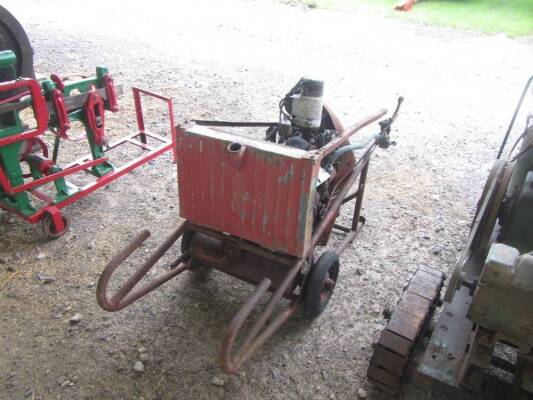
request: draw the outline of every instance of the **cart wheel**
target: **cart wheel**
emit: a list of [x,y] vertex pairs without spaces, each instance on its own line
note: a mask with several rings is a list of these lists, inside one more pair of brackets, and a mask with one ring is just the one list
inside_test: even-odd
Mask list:
[[332,295],[338,277],[339,269],[339,259],[335,252],[327,251],[321,255],[311,269],[310,274],[305,284],[304,295],[304,313],[311,317],[315,317],[322,313],[326,307]]
[[65,234],[69,227],[69,219],[65,215],[61,215],[64,225],[64,229],[60,231],[57,230],[52,217],[50,214],[46,213],[42,222],[42,226],[45,234],[47,236],[51,239],[55,239],[60,237]]

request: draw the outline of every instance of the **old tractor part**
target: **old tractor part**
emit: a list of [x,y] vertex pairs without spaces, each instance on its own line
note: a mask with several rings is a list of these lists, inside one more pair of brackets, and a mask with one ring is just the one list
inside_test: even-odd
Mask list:
[[16,76],[34,78],[33,59],[33,50],[29,40],[22,26],[8,10],[1,6],[0,7],[0,51],[6,50],[10,50],[14,52],[16,56],[15,69]]
[[[55,75],[50,78],[39,81],[29,78],[16,78],[16,55],[11,50],[0,52],[0,73],[3,79],[0,83],[0,208],[13,213],[31,223],[42,222],[45,233],[53,238],[63,235],[68,227],[68,219],[61,213],[61,209],[171,149],[170,138],[147,132],[145,128],[141,104],[141,94],[157,98],[165,102],[169,110],[171,135],[175,133],[171,99],[139,89],[133,89],[137,121],[139,130],[112,143],[108,143],[105,127],[105,111],[118,112],[117,96],[122,93],[122,86],[116,86],[107,69],[102,67],[96,68],[96,76],[77,80],[62,80]],[[129,161],[117,169],[109,160],[105,153],[126,143],[135,145],[145,151],[142,155]],[[70,140],[83,140],[87,142],[90,154],[63,165],[58,164],[59,151]],[[77,186],[66,180],[68,176],[83,173],[90,175],[93,180],[82,186]],[[73,138],[70,133],[72,122],[79,122],[84,128],[83,133]],[[157,144],[148,144],[147,137]]]
[[416,350],[420,340],[426,333],[436,307],[440,301],[440,294],[445,278],[443,273],[426,267],[418,269],[405,289],[397,307],[393,312],[386,326],[375,345],[374,350],[367,373],[368,379],[377,387],[389,394],[394,395],[399,394],[402,381],[405,377],[409,361]]
[[[355,143],[349,143],[352,136],[384,115],[387,111],[381,110],[365,118],[346,130],[331,110],[322,103],[323,82],[303,78],[279,102],[279,120],[275,122],[194,121],[177,127],[174,144],[177,156],[180,216],[185,220],[161,245],[156,251],[110,299],[106,292],[114,271],[150,234],[144,230],[105,267],[97,285],[97,298],[101,307],[109,311],[121,310],[185,270],[206,267],[214,268],[256,286],[250,297],[231,321],[220,351],[220,363],[225,372],[234,373],[292,316],[301,311],[312,317],[319,315],[326,307],[333,293],[340,267],[339,256],[355,239],[364,223],[364,218],[360,216],[370,158],[377,145],[384,148],[390,144],[389,133],[400,106],[401,98],[392,117],[380,122],[380,131]],[[138,285],[142,278],[181,237],[181,252],[166,272],[142,286]],[[230,132],[229,128],[252,128],[267,127],[265,140],[257,140]],[[346,235],[334,249],[318,254],[318,246],[325,246],[333,229]],[[271,294],[265,306],[246,334],[241,332],[251,313],[256,309],[267,292]],[[353,202],[354,206],[348,227],[336,222],[341,206]],[[280,313],[274,314],[283,298],[290,303]],[[353,152],[357,149],[365,149],[357,160]]]
[[[481,399],[533,399],[533,281],[533,114],[527,117],[525,129],[515,142],[507,157],[501,158],[510,133],[524,101],[525,95],[531,90],[532,76],[525,87],[478,203],[469,236],[450,279],[444,299],[443,308],[424,352],[418,357],[417,374],[421,381],[429,383],[456,398]],[[385,390],[397,392],[399,388],[396,381],[385,382]],[[369,370],[369,377],[373,378],[372,365]],[[402,323],[406,324],[410,321],[403,318]],[[376,353],[373,358],[381,357]]]

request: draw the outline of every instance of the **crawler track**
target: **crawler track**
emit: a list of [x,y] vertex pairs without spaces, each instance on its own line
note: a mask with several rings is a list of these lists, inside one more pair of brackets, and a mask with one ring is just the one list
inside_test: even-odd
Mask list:
[[408,363],[420,339],[424,334],[440,299],[440,294],[445,278],[444,273],[425,267],[421,267],[414,274],[404,292],[386,327],[382,332],[376,344],[367,374],[369,381],[378,388],[391,395],[399,394],[401,382],[405,374]]

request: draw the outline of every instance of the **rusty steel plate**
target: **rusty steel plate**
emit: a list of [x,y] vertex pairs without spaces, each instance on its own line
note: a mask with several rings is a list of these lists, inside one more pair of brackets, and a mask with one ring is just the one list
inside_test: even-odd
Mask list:
[[418,372],[429,378],[437,382],[441,385],[445,385],[457,388],[459,384],[458,380],[461,363],[464,354],[473,328],[473,323],[465,316],[471,301],[468,288],[463,287],[456,294],[451,303],[445,303],[439,319],[430,341],[418,367]]
[[432,302],[412,292],[406,291],[402,296],[401,300],[398,304],[398,308],[419,314],[427,315],[428,312],[432,305]]
[[378,341],[378,345],[389,349],[393,349],[398,354],[404,356],[408,356],[410,351],[414,344],[410,341],[388,330],[384,330],[380,336]]
[[375,365],[383,367],[390,372],[396,375],[401,376],[407,362],[408,358],[395,353],[384,347],[380,346],[376,346],[374,354]]
[[372,384],[381,390],[391,395],[395,395],[399,392],[401,383],[401,376],[396,375],[382,368],[377,367],[372,361],[368,370],[367,375]]
[[389,321],[387,325],[387,329],[407,339],[407,340],[414,341],[417,337],[421,329],[425,319],[415,315],[411,313],[406,312],[401,309],[397,309],[399,310],[395,310]]
[[408,291],[424,298],[430,301],[433,301],[436,297],[441,288],[441,287],[435,285],[434,287],[427,287],[421,286],[416,282],[412,282],[409,286]]

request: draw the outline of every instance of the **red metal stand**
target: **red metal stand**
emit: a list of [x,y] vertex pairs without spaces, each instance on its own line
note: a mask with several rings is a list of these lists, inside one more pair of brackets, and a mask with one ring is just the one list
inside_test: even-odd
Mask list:
[[[38,190],[38,188],[59,178],[83,171],[88,172],[91,167],[98,165],[108,160],[108,156],[94,160],[88,155],[66,165],[61,171],[51,174],[16,187],[11,186],[4,172],[0,166],[0,183],[7,194],[15,194],[26,191],[47,204],[28,217],[2,204],[0,206],[7,211],[13,212],[30,223],[35,223],[44,219],[46,215],[51,216],[56,230],[60,233],[65,227],[64,218],[61,214],[61,209],[88,195],[94,191],[114,181],[124,175],[163,154],[170,150],[176,134],[174,122],[172,99],[149,91],[137,88],[132,88],[136,114],[137,124],[140,131],[128,135],[108,145],[104,152],[109,151],[127,143],[135,145],[143,149],[145,153],[131,160],[124,165],[101,177],[79,188],[76,193],[62,201],[54,203],[53,199]],[[141,94],[161,100],[166,102],[169,115],[171,138],[165,137],[146,131],[144,121],[141,99]],[[43,133],[46,129],[46,121],[48,117],[46,104],[43,100],[41,104],[34,104],[35,115],[37,122],[37,128],[33,131],[25,133],[23,139],[19,135],[0,139],[0,145],[8,144],[17,141],[30,139]],[[28,87],[32,93],[40,88],[36,80],[21,80],[12,88]],[[153,139],[161,143],[155,146],[147,144],[147,138]],[[39,95],[33,95],[35,101],[44,98]],[[175,150],[172,157],[175,161]]]

